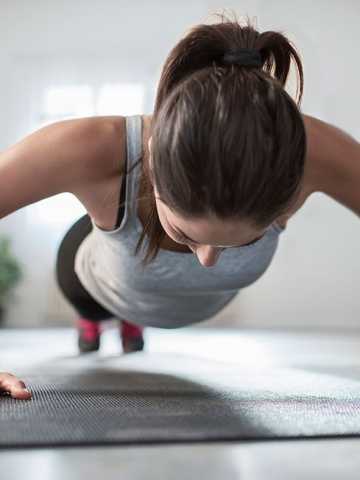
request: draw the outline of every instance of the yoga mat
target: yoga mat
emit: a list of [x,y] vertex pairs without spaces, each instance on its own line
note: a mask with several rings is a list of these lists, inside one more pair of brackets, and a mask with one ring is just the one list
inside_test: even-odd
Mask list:
[[0,395],[0,448],[135,444],[261,439],[360,436],[360,370],[359,366],[289,368],[281,367],[261,368],[218,362],[186,355],[141,353],[101,361],[96,367],[58,360],[33,370],[12,372],[23,380],[34,396],[28,402]]

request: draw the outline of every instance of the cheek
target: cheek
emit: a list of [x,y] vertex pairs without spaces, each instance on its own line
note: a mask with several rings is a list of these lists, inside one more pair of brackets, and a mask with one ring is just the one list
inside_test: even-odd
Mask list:
[[170,238],[175,242],[179,244],[186,245],[195,253],[196,249],[194,245],[190,242],[180,241],[175,237],[167,227],[166,221],[163,216],[162,213],[161,205],[155,200],[156,203],[159,220],[161,224],[163,229]]
[[176,241],[172,236],[172,235],[168,229],[167,228],[166,222],[163,217],[162,215],[161,208],[157,202],[156,201],[158,215],[160,223],[161,223],[162,227],[168,236],[174,240],[175,241]]
[[185,244],[193,251],[195,251],[195,249],[191,247],[191,242],[189,242],[179,241],[176,236],[172,234],[170,230],[166,228],[166,223],[162,218],[160,213],[159,215],[159,220],[165,232],[168,236],[170,238],[175,242],[179,244]]

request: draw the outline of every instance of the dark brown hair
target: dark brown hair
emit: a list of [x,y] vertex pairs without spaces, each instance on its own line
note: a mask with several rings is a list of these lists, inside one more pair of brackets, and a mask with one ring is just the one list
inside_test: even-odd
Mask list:
[[[172,49],[164,64],[159,82],[150,129],[152,138],[151,150],[153,170],[145,169],[145,195],[150,203],[150,213],[135,250],[136,255],[147,235],[149,242],[143,265],[150,263],[156,256],[165,234],[158,217],[152,182],[156,185],[161,201],[183,218],[194,219],[212,215],[222,220],[244,220],[259,228],[264,228],[285,212],[300,193],[303,178],[306,148],[305,128],[299,108],[303,92],[303,70],[300,58],[294,47],[283,33],[272,31],[258,32],[247,17],[244,26],[239,20],[226,18],[223,14],[215,14],[221,17],[220,23],[195,25]],[[260,54],[262,65],[257,67],[223,63],[223,55],[230,52],[235,52],[240,48],[256,49]],[[297,104],[285,90],[292,58],[297,68],[297,98]]]

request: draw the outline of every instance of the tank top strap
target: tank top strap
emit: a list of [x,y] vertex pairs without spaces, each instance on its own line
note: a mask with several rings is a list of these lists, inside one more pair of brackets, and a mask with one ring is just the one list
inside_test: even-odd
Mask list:
[[137,200],[142,168],[142,163],[141,161],[136,165],[143,153],[142,150],[142,119],[141,115],[126,116],[126,135],[127,157],[127,162],[126,171],[129,172],[126,177],[126,207],[128,211],[128,218],[133,224],[137,225]]

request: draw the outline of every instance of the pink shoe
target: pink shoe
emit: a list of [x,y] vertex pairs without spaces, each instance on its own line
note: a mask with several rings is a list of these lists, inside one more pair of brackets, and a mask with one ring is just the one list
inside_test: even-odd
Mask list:
[[84,353],[99,350],[100,346],[100,341],[101,331],[100,322],[91,321],[83,317],[77,318],[76,324],[79,334],[78,341],[78,345],[80,352]]
[[136,325],[124,320],[120,321],[120,329],[121,337],[123,352],[128,353],[136,351],[142,351],[144,348],[144,344],[143,333],[144,327],[142,326]]

